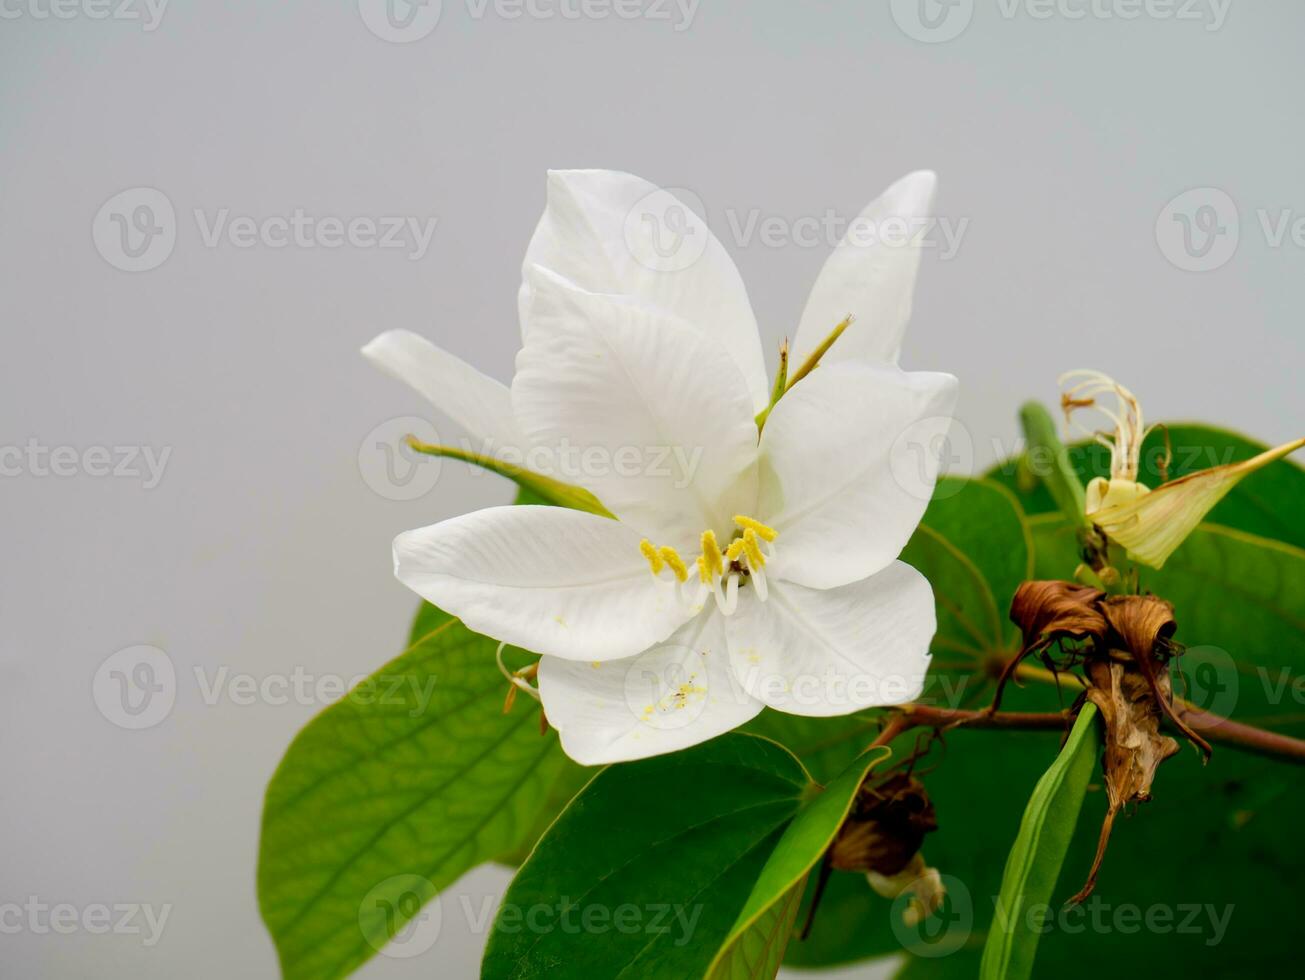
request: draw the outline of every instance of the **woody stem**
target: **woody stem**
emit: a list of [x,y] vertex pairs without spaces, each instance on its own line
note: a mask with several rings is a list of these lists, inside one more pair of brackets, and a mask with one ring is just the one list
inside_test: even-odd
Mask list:
[[[1014,730],[1067,730],[1072,720],[1072,712],[1015,712],[942,708],[917,704],[909,704],[896,708],[871,746],[884,745],[907,730],[919,727],[946,729],[961,727]],[[1305,740],[1249,725],[1179,704],[1178,710],[1184,722],[1193,730],[1210,741],[1264,756],[1298,764],[1305,764]]]

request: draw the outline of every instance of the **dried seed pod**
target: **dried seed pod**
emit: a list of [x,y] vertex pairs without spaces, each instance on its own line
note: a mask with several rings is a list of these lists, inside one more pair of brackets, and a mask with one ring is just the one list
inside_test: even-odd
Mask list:
[[938,828],[933,805],[920,781],[907,773],[898,772],[879,782],[863,785],[843,826],[831,849],[831,863],[835,869],[874,872],[887,876],[896,875],[906,867],[919,850],[925,836]]

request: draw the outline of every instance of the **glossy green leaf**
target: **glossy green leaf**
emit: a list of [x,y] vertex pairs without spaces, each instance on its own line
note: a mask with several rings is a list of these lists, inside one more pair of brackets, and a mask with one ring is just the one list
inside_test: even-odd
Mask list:
[[503,715],[505,683],[495,664],[496,643],[449,619],[338,702],[319,714],[292,743],[269,785],[264,810],[258,874],[259,908],[277,946],[285,978],[344,977],[395,936],[406,937],[405,925],[419,915],[422,904],[474,866],[514,851],[536,830],[537,809],[568,765],[553,734],[540,735],[538,707],[528,699],[519,699],[511,715]]
[[979,973],[980,980],[1023,980],[1031,976],[1040,932],[1027,926],[1029,915],[1049,903],[1076,826],[1088,784],[1096,770],[1101,745],[1096,706],[1089,702],[1082,707],[1072,731],[1056,760],[1039,781],[1030,797],[1014,844],[1007,859],[993,922],[986,941]]
[[829,848],[846,818],[859,789],[872,769],[891,754],[887,748],[878,748],[859,756],[843,773],[806,805],[788,827],[764,866],[734,926],[712,965],[711,974],[734,975],[742,963],[758,963],[756,949],[759,937],[753,932],[755,926],[770,931],[782,918],[770,914],[791,900],[794,892],[800,893],[809,873]]
[[[1208,521],[1305,548],[1305,511],[1300,502],[1305,499],[1305,470],[1294,457],[1272,463],[1242,480],[1212,511]],[[1270,447],[1233,431],[1195,423],[1172,423],[1156,428],[1145,440],[1140,458],[1139,479],[1150,487],[1158,486],[1166,477],[1161,465],[1166,455],[1166,433],[1172,458],[1166,474],[1170,480],[1212,467],[1251,458]],[[1009,487],[1017,494],[1027,514],[1042,514],[1057,510],[1055,502],[1032,470],[1027,453],[998,463],[986,476]],[[1070,461],[1084,486],[1092,477],[1109,475],[1109,449],[1094,442],[1079,442],[1067,447]]]
[[739,936],[733,940],[709,970],[706,980],[769,980],[777,975],[792,936],[807,881],[805,877],[784,894],[779,901],[769,907]]
[[454,617],[428,602],[422,601],[414,617],[409,631],[408,646],[413,646],[437,628],[452,620]]
[[485,956],[481,975],[488,980],[624,978],[702,976],[729,934],[787,825],[817,790],[796,758],[773,741],[743,734],[729,734],[681,753],[610,767],[602,771],[558,818],[517,874],[503,900]]
[[1025,453],[1063,517],[1072,524],[1086,526],[1085,503],[1085,483],[1071,464],[1068,453],[1056,432],[1056,425],[1050,414],[1040,402],[1030,401],[1020,408],[1020,418],[1027,445]]

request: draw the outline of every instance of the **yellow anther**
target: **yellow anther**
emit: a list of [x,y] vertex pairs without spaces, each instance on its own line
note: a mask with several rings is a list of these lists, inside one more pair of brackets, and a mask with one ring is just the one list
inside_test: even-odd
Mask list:
[[688,576],[688,569],[684,562],[675,549],[669,546],[662,546],[657,553],[660,558],[674,573],[679,582],[685,582]]
[[747,556],[750,567],[755,569],[765,566],[765,558],[760,549],[758,541],[758,533],[751,528],[747,528],[742,539],[744,552]]
[[665,562],[654,545],[646,538],[640,542],[640,552],[649,562],[653,574],[658,575],[665,566]]
[[707,562],[704,556],[700,555],[696,560],[695,564],[697,569],[700,580],[703,584],[710,584],[711,580],[711,574],[709,570]]
[[709,529],[702,533],[701,537],[702,557],[707,567],[708,577],[703,580],[708,582],[710,574],[723,574],[724,568],[721,551],[714,532]]
[[729,546],[725,554],[725,558],[729,561],[733,562],[738,560],[743,553],[745,545],[742,539],[735,539]]
[[742,515],[735,515],[733,520],[743,530],[753,532],[765,542],[774,542],[778,535],[778,531],[752,518]]

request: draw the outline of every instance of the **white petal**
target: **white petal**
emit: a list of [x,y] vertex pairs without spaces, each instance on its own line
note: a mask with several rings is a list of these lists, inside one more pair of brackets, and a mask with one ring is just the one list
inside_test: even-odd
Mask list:
[[542,270],[532,270],[532,318],[544,327],[532,335],[519,355],[511,394],[518,421],[528,438],[553,451],[559,478],[588,488],[617,516],[661,545],[694,549],[703,530],[713,528],[719,535],[729,530],[733,514],[755,503],[757,435],[750,401],[734,363],[717,343],[673,316],[621,297],[590,294]]
[[914,287],[921,256],[920,240],[927,231],[936,182],[934,173],[920,170],[901,178],[861,212],[823,267],[808,298],[793,347],[797,365],[850,313],[857,319],[826,355],[826,362],[850,359],[882,363],[896,363],[911,310]]
[[[528,248],[525,266],[539,265],[591,292],[625,295],[679,317],[721,344],[735,361],[749,390],[754,414],[766,405],[768,388],[756,322],[742,281],[731,258],[700,216],[672,194],[634,175],[604,170],[573,170],[549,172],[547,206]],[[523,340],[537,328],[528,313],[530,285],[523,286],[522,307]]]
[[884,568],[900,553],[920,520],[933,491],[957,394],[957,379],[947,374],[902,371],[894,366],[843,363],[819,367],[780,400],[766,422],[761,440],[760,496],[757,517],[778,530],[774,575],[815,588],[830,588],[859,580]]
[[559,730],[564,751],[578,763],[593,765],[633,760],[683,749],[731,730],[753,718],[764,706],[741,689],[730,667],[722,616],[711,606],[664,642],[631,659],[588,664],[545,657],[540,663],[539,688],[548,722]]
[[396,577],[424,598],[462,620],[470,629],[537,653],[584,661],[627,658],[667,637],[692,614],[665,572],[658,581],[639,551],[639,535],[615,521],[579,511],[543,506],[511,506],[485,509],[399,535],[394,542]]
[[874,576],[837,589],[815,590],[784,582],[771,582],[769,598],[761,603],[752,589],[742,589],[738,611],[726,620],[732,666],[744,689],[768,705],[787,713],[810,716],[842,715],[869,707],[903,703],[919,696],[930,658],[928,647],[936,628],[933,594],[928,581],[912,567],[898,561]]
[[[514,420],[508,387],[414,333],[404,330],[391,330],[379,335],[362,348],[363,355],[377,367],[413,388],[476,439],[493,441],[491,451],[500,447],[521,448],[525,442]],[[476,446],[474,451],[485,452],[485,447]]]

